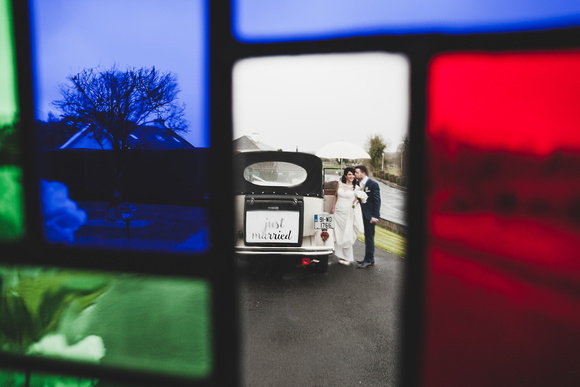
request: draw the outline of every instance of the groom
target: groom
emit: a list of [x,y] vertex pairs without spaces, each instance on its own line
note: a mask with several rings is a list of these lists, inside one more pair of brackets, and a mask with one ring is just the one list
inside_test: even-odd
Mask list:
[[374,266],[374,248],[375,226],[378,221],[380,214],[381,199],[380,198],[380,188],[377,182],[370,179],[369,180],[367,168],[363,165],[355,166],[355,178],[359,180],[359,184],[368,197],[366,203],[361,203],[363,217],[365,241],[365,255],[363,260],[358,262],[357,268],[363,269]]

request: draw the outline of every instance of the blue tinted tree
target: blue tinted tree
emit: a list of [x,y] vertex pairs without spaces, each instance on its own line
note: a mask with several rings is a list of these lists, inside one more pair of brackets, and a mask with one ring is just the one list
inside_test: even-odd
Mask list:
[[175,76],[169,72],[159,72],[155,67],[145,68],[129,68],[123,71],[113,67],[109,69],[89,68],[68,77],[66,82],[60,88],[63,99],[52,102],[60,113],[60,119],[69,126],[73,126],[90,134],[100,145],[102,149],[112,149],[114,161],[114,190],[112,203],[122,200],[121,187],[126,152],[130,147],[130,135],[139,127],[154,125],[162,127],[171,132],[187,132],[188,124],[184,118],[185,106],[179,103],[177,97],[180,91]]
[[114,150],[129,149],[129,135],[139,127],[155,124],[160,125],[173,132],[186,132],[189,124],[183,119],[185,107],[177,102],[177,96],[180,91],[175,77],[170,73],[161,73],[154,68],[130,68],[124,71],[113,68],[106,70],[99,70],[95,68],[85,69],[77,74],[67,77],[68,83],[61,85],[60,89],[63,99],[53,102],[61,113],[61,118],[81,129],[81,127],[93,133],[95,139],[103,146],[105,142],[109,142]]

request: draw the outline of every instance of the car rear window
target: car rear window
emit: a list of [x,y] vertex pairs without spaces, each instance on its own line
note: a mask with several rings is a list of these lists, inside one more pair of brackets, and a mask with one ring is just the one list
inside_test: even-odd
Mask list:
[[245,168],[244,173],[245,180],[253,184],[261,186],[279,186],[290,187],[298,185],[302,183],[306,180],[307,174],[306,170],[300,166],[292,163],[276,161],[278,162],[261,162],[253,164]]

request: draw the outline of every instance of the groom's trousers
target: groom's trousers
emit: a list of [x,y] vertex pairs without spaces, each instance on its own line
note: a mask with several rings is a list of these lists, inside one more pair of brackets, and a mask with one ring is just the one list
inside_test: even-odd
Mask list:
[[370,223],[369,219],[363,219],[364,224],[365,246],[365,251],[364,262],[373,263],[374,261],[374,251],[375,247],[374,243],[375,231],[375,223]]

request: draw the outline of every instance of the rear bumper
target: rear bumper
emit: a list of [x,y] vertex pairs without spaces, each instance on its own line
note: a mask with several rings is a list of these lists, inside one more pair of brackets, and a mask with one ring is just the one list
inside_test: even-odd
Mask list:
[[334,248],[327,246],[296,247],[280,247],[240,246],[235,246],[235,254],[246,255],[293,255],[312,256],[329,255],[334,252]]

